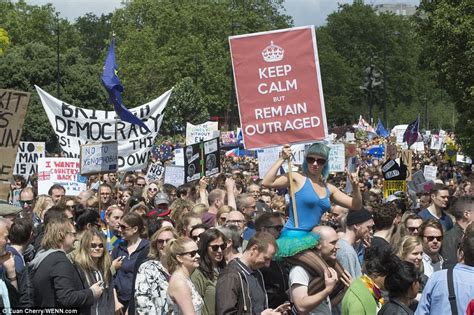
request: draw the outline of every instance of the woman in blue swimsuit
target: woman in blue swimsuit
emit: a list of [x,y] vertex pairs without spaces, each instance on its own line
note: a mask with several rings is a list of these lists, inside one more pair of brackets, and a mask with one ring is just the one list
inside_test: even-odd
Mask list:
[[[351,182],[353,189],[352,197],[348,196],[333,185],[326,182],[329,172],[329,167],[327,161],[329,154],[330,148],[322,143],[314,143],[305,151],[305,158],[302,166],[303,172],[301,173],[293,172],[292,175],[298,219],[298,223],[296,226],[293,211],[293,205],[290,201],[290,214],[287,222],[278,241],[279,249],[277,256],[282,257],[288,257],[309,248],[308,246],[315,246],[319,237],[311,232],[312,228],[319,225],[321,217],[324,213],[330,210],[331,202],[352,210],[359,210],[362,206],[362,197],[359,189],[357,171],[352,174],[347,172],[348,177]],[[281,156],[270,169],[263,179],[262,184],[267,187],[279,189],[290,187],[290,182],[288,173],[283,175],[277,176],[277,172],[284,162],[291,157],[291,150],[290,145],[285,145],[282,150]]]

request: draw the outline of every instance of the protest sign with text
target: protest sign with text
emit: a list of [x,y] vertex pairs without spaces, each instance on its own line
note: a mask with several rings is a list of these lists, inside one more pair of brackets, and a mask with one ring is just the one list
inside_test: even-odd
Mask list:
[[158,134],[163,118],[163,111],[171,94],[171,90],[167,91],[158,98],[141,106],[131,109],[133,113],[143,120],[151,132],[147,132],[144,128],[120,121],[116,121],[114,111],[91,110],[73,106],[65,103],[57,99],[36,86],[37,91],[52,127],[58,137],[61,148],[67,157],[80,158],[80,145],[95,142],[118,141],[118,167],[120,171],[126,171],[146,168],[155,138]]
[[12,90],[8,90],[0,89],[0,168],[0,199],[7,200],[10,187],[10,181],[12,177],[14,165],[21,136],[26,113],[30,97],[30,93]]
[[165,168],[160,164],[158,163],[153,163],[155,164],[151,164],[148,169],[146,175],[146,179],[147,183],[149,183],[160,180],[162,177],[164,173]]
[[423,174],[425,179],[428,181],[432,181],[436,180],[437,172],[437,166],[425,165],[424,168]]
[[270,147],[290,143],[299,143],[325,139],[328,135],[324,102],[322,89],[314,26],[303,27],[229,37],[240,118],[243,131],[244,145],[246,149]]
[[118,147],[117,142],[103,142],[99,143],[91,143],[81,146],[80,163],[81,175],[90,174],[96,174],[113,172],[117,172],[118,152]]
[[204,141],[209,140],[215,137],[215,132],[218,132],[218,122],[209,121],[202,124],[194,125],[188,122],[186,128],[186,145],[190,145]]
[[327,163],[329,163],[329,172],[344,172],[345,170],[345,149],[344,144],[340,143],[338,144],[331,144],[327,146],[329,146],[331,150],[330,150],[328,159]]
[[45,156],[45,142],[20,142],[17,153],[15,164],[14,175],[22,175],[27,180],[31,174],[37,173],[38,169],[37,163],[38,159]]
[[87,178],[80,175],[80,160],[76,158],[40,158],[38,161],[38,194],[47,194],[50,187],[55,184],[58,184],[64,187],[66,191],[66,195],[77,196],[82,191],[86,191]]
[[170,184],[176,187],[178,187],[184,184],[185,182],[185,175],[184,168],[185,167],[168,165],[165,168],[164,184]]

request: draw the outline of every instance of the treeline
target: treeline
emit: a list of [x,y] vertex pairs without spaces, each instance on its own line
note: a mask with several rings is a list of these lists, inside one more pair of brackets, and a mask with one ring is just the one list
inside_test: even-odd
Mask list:
[[[35,84],[68,103],[81,107],[111,110],[106,93],[99,82],[106,51],[113,32],[116,37],[116,51],[119,74],[125,89],[123,96],[125,106],[132,108],[147,102],[174,86],[174,91],[164,115],[163,134],[179,133],[188,121],[195,124],[203,122],[211,116],[218,116],[235,126],[239,122],[232,84],[232,71],[228,41],[228,36],[291,27],[294,20],[284,13],[283,0],[251,1],[138,0],[128,1],[123,7],[108,15],[86,14],[72,22],[59,18],[51,5],[37,6],[29,5],[22,1],[15,2],[0,0],[0,87],[33,92]],[[322,80],[329,125],[355,122],[359,115],[368,116],[367,91],[361,88],[367,83],[366,69],[373,64],[377,83],[372,92],[373,116],[384,118],[383,108],[386,103],[388,126],[409,122],[420,115],[423,127],[427,126],[424,111],[428,112],[429,128],[453,129],[458,117],[453,100],[438,82],[438,73],[427,63],[423,48],[425,40],[415,18],[405,18],[389,14],[376,14],[370,6],[358,4],[340,6],[339,10],[330,15],[325,26],[316,29]],[[56,141],[38,97],[34,92],[28,111],[23,136],[24,140],[46,141],[51,149]],[[59,55],[59,96],[57,92],[58,51]]]

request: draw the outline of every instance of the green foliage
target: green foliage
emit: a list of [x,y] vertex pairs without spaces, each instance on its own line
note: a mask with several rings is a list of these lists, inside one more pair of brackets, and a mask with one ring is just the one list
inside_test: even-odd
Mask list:
[[474,113],[474,2],[467,0],[449,0],[429,1],[423,0],[420,5],[417,18],[420,36],[423,43],[423,66],[437,73],[440,85],[444,87],[454,99],[459,120],[456,126],[456,135],[466,154],[474,157],[474,125],[473,121]]
[[10,44],[10,40],[8,34],[8,33],[5,29],[1,28],[0,29],[0,55],[2,55]]
[[[452,117],[452,104],[449,98],[438,86],[432,71],[420,67],[421,48],[413,22],[409,19],[391,14],[376,14],[371,6],[356,3],[341,5],[338,11],[328,15],[327,25],[317,30],[318,46],[323,87],[329,124],[354,123],[360,114],[368,118],[368,108],[367,95],[359,87],[364,84],[365,75],[363,71],[372,63],[382,75],[380,79],[385,79],[385,92],[383,83],[376,87],[373,94],[374,111],[374,120],[384,117],[383,110],[386,91],[388,126],[407,123],[415,119],[419,114],[424,117],[424,100],[425,96],[429,105],[429,119],[431,126],[437,126],[446,122],[445,116]],[[440,116],[434,114],[434,104],[444,104],[439,109],[446,109]]]
[[200,124],[209,120],[209,114],[207,110],[206,105],[199,91],[196,87],[191,78],[187,77],[181,80],[175,86],[168,102],[168,104],[165,110],[165,118],[162,125],[161,133],[168,134],[185,131],[187,121],[193,124]]

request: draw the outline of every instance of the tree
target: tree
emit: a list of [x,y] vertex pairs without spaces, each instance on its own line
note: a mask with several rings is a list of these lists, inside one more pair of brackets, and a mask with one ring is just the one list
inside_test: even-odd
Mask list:
[[422,0],[418,9],[417,20],[420,34],[420,38],[423,42],[423,66],[437,73],[440,85],[444,87],[453,98],[456,105],[459,120],[456,126],[456,136],[466,155],[474,156],[474,125],[473,121],[474,113],[474,14],[474,2],[467,0],[444,0],[432,1]]
[[105,15],[103,14],[99,17],[91,13],[88,13],[84,16],[78,17],[74,25],[80,35],[80,39],[78,43],[81,53],[84,57],[88,58],[91,63],[104,62],[101,58],[104,52],[107,48],[107,43],[112,31],[111,24],[112,13]]
[[5,29],[1,28],[0,29],[0,55],[2,55],[10,44],[10,40],[8,34],[8,33]]
[[183,132],[185,129],[187,121],[193,124],[200,124],[209,120],[209,115],[203,99],[199,91],[196,87],[191,78],[187,77],[179,81],[175,86],[171,95],[164,113],[165,117],[161,129],[161,133],[166,134],[174,134],[178,132]]
[[152,96],[159,95],[187,76],[192,78],[195,86],[199,91],[208,110],[213,115],[224,115],[230,107],[231,79],[232,75],[228,39],[229,35],[282,28],[291,26],[291,19],[281,13],[283,0],[269,1],[200,1],[188,0],[178,1],[164,0],[160,1],[144,0],[134,0],[115,12],[111,22],[117,35],[117,61],[120,67],[121,78],[126,91],[123,99],[129,104],[139,104],[149,100]]
[[[25,45],[11,47],[0,59],[0,80],[5,88],[15,89],[32,92],[26,117],[24,130],[21,139],[29,141],[46,141],[50,151],[55,145],[57,140],[34,87],[35,84],[54,95],[56,88],[56,53],[43,43],[30,43]],[[62,88],[61,100],[76,106],[92,109],[112,109],[108,104],[106,93],[99,80],[101,69],[88,63],[86,59],[81,56],[78,48],[71,48],[61,55],[61,84]]]

